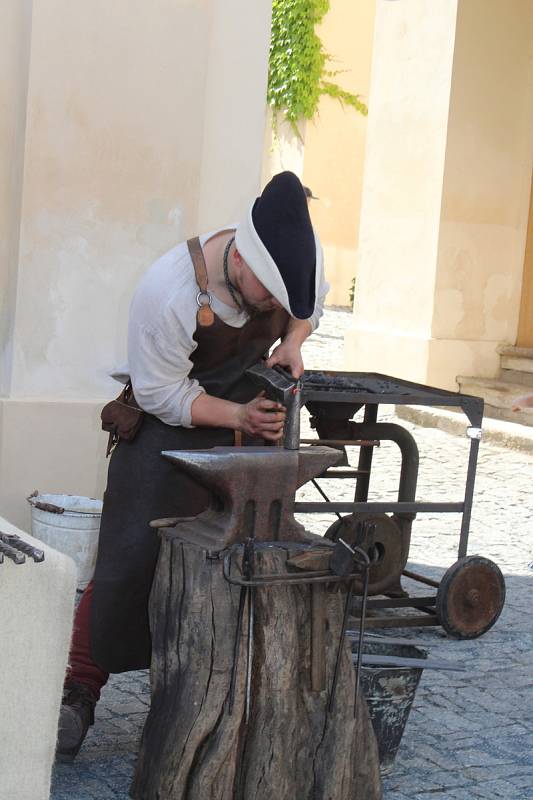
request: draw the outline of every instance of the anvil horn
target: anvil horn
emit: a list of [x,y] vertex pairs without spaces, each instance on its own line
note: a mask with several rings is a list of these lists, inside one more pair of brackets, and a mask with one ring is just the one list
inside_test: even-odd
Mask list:
[[299,460],[297,480],[297,487],[300,487],[313,478],[320,474],[326,469],[339,463],[343,457],[343,452],[330,447],[318,446],[309,446],[311,447],[301,448],[299,452],[300,457]]
[[219,486],[227,475],[231,473],[235,460],[236,448],[215,447],[210,449],[186,451],[162,451],[162,455],[196,480],[202,485],[211,488]]

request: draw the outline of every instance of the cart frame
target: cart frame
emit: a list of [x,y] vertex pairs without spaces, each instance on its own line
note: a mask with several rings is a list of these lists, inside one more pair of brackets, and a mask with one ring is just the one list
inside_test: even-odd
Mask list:
[[[481,438],[484,402],[482,398],[449,391],[407,381],[376,373],[352,373],[336,371],[310,372],[304,374],[302,405],[306,406],[311,414],[319,413],[324,419],[328,419],[327,408],[338,411],[342,406],[351,417],[364,406],[364,421],[357,425],[357,438],[352,441],[316,438],[305,443],[360,446],[357,470],[346,471],[337,477],[356,477],[354,502],[295,502],[295,513],[321,513],[352,514],[357,512],[392,513],[404,516],[430,512],[462,514],[458,550],[458,559],[466,558],[467,552],[479,447]],[[432,502],[404,501],[392,502],[368,501],[368,496],[374,447],[379,445],[379,437],[375,436],[379,404],[411,405],[458,408],[466,415],[469,425],[466,430],[470,443],[464,498],[457,502]],[[441,625],[435,609],[437,595],[418,597],[396,597],[386,594],[382,597],[368,598],[367,609],[401,608],[406,607],[420,610],[424,614],[374,617],[368,618],[369,627],[396,627]],[[426,576],[404,569],[401,575],[438,590],[440,583]],[[409,460],[408,443],[398,442],[402,455],[402,479]],[[339,379],[359,384],[356,389],[336,388],[335,381]],[[320,477],[335,478],[335,469],[329,469]],[[418,451],[416,453],[415,487],[418,470]],[[318,385],[313,384],[313,375],[321,377]],[[414,438],[401,426],[396,426],[404,431],[414,442]]]

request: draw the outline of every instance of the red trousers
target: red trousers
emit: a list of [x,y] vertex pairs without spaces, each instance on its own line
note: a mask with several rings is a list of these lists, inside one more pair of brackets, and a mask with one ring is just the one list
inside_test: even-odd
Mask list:
[[93,694],[98,701],[100,697],[100,691],[109,678],[109,674],[96,665],[90,656],[90,615],[93,592],[93,582],[91,581],[85,590],[76,611],[74,622],[72,641],[66,678],[66,685],[77,683],[85,685]]

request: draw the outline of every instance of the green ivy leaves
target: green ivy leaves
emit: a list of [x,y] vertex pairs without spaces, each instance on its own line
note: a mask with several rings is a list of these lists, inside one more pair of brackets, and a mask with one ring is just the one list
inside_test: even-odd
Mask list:
[[282,113],[291,125],[296,135],[301,138],[297,125],[298,118],[312,119],[317,111],[320,96],[326,94],[350,106],[363,115],[367,115],[367,107],[357,96],[344,90],[334,82],[324,79],[339,73],[325,70],[330,57],[324,50],[320,39],[315,31],[315,27],[329,10],[331,0],[273,0],[272,11],[272,29],[269,62],[267,101],[272,108],[275,127],[278,113]]

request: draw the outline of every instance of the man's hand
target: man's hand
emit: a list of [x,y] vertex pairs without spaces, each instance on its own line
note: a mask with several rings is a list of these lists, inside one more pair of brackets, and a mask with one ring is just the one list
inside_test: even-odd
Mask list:
[[300,377],[304,371],[304,365],[301,353],[301,346],[298,341],[287,336],[273,351],[270,357],[266,362],[266,366],[270,368],[277,364],[287,369],[292,375],[296,379]]
[[282,404],[265,398],[262,391],[257,397],[245,404],[238,403],[211,396],[206,393],[200,394],[193,402],[191,406],[191,421],[194,426],[230,428],[251,435],[260,436],[270,441],[277,441],[282,438],[286,412]]
[[303,343],[311,333],[312,329],[311,324],[306,320],[299,320],[294,318],[289,320],[286,332],[282,339],[280,344],[274,349],[270,357],[266,362],[266,367],[272,367],[277,364],[287,369],[292,375],[296,379],[300,378],[304,371],[304,365],[301,353],[301,348]]
[[245,404],[239,405],[237,413],[237,429],[249,435],[260,436],[270,441],[278,441],[283,435],[283,427],[285,422],[286,412],[285,407],[279,403],[265,398],[262,391],[257,397]]

